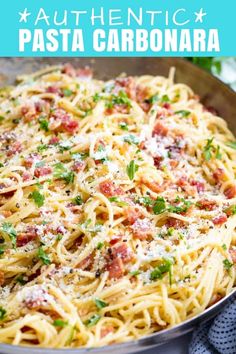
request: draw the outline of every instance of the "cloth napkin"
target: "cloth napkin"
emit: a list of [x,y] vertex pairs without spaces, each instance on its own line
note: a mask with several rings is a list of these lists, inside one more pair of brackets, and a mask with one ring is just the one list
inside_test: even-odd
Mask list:
[[215,319],[201,325],[197,328],[193,334],[189,349],[189,354],[236,354],[236,299],[235,299],[229,303]]

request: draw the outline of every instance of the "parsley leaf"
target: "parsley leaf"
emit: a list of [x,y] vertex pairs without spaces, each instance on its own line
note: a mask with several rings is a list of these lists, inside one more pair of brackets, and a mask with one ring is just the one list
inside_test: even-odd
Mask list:
[[67,184],[72,183],[73,183],[74,179],[74,175],[75,176],[73,171],[67,170],[65,166],[61,163],[58,163],[54,165],[54,172],[53,174],[54,178],[59,179],[64,179]]
[[231,148],[236,150],[236,141],[233,141],[226,144],[226,145],[230,147],[231,147]]
[[148,104],[149,103],[152,104],[156,103],[159,99],[159,98],[158,94],[156,94],[150,97],[150,98],[146,100]]
[[0,320],[3,320],[6,316],[6,311],[1,305],[0,307]]
[[33,199],[36,205],[39,207],[43,206],[45,199],[44,195],[40,193],[41,192],[35,190],[35,191],[32,192],[32,193],[28,196]]
[[49,257],[45,252],[42,247],[39,247],[37,255],[40,260],[41,260],[43,264],[47,265],[51,264],[51,261]]
[[119,126],[122,130],[128,131],[128,126],[126,122],[121,122],[120,121]]
[[48,149],[48,145],[44,144],[42,144],[38,146],[37,149],[38,152],[41,152]]
[[212,145],[214,138],[210,138],[212,139],[207,139],[207,143],[204,148],[203,155],[206,161],[209,161],[212,157],[213,143]]
[[129,134],[131,135],[128,135],[123,138],[124,142],[126,142],[131,145],[131,144],[135,144],[135,145],[139,144],[139,140],[135,135]]
[[85,325],[88,327],[91,327],[97,324],[101,318],[102,317],[98,314],[94,314],[94,315],[89,318],[89,319],[85,321]]
[[223,261],[224,267],[227,271],[229,271],[233,265],[233,263],[231,263],[228,259],[224,259]]
[[80,195],[78,195],[73,199],[75,200],[73,200],[76,205],[82,205],[83,203],[83,201]]
[[136,165],[134,160],[132,160],[127,166],[126,171],[128,176],[130,180],[133,180],[134,178],[135,173],[138,169],[138,165]]
[[165,273],[169,273],[170,286],[172,282],[172,279],[171,268],[173,264],[171,260],[165,259],[164,259],[162,263],[158,266],[154,268],[150,275],[150,279],[153,280],[162,279]]
[[114,105],[126,105],[129,109],[132,105],[130,100],[125,92],[121,90],[122,91],[119,91],[118,95],[111,94],[111,100],[106,103],[106,107],[109,108],[113,108]]
[[42,117],[38,119],[40,120],[39,121],[40,127],[41,129],[47,132],[49,131],[49,122],[45,119]]
[[64,96],[66,97],[70,97],[73,93],[73,91],[69,89],[66,88],[62,90]]
[[11,223],[3,222],[1,229],[1,230],[9,236],[11,240],[13,247],[16,247],[16,243],[17,233],[12,224]]
[[170,97],[169,99],[168,95],[164,94],[166,95],[163,95],[161,99],[161,103],[166,103],[170,102]]
[[95,300],[95,303],[97,307],[99,310],[109,305],[105,302],[97,298]]
[[136,271],[131,271],[129,274],[135,277],[139,275],[140,274],[142,273],[138,270],[134,270]]
[[166,203],[164,198],[162,197],[157,197],[157,198],[154,204],[153,209],[154,214],[157,215],[165,211],[166,209]]
[[175,114],[179,114],[183,117],[185,118],[189,116],[191,113],[190,111],[186,110],[178,110],[180,111],[176,111]]
[[68,321],[65,321],[61,319],[56,319],[55,321],[54,319],[53,325],[56,327],[66,327],[68,325]]

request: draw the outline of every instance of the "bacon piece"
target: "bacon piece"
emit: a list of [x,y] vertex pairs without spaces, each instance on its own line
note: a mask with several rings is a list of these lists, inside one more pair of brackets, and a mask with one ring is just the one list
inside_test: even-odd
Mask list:
[[107,114],[105,115],[110,115],[115,113],[128,114],[130,109],[127,105],[123,104],[114,104],[112,108],[107,108],[105,113]]
[[227,220],[227,215],[224,213],[218,216],[213,218],[212,221],[215,225],[220,225],[224,224]]
[[93,256],[91,253],[89,256],[88,256],[79,263],[76,267],[77,268],[79,268],[83,270],[87,269],[93,262],[94,257]]
[[47,175],[51,173],[52,173],[52,168],[49,166],[44,166],[40,167],[37,167],[34,171],[34,176],[37,178]]
[[130,208],[132,207],[125,209],[124,213],[126,217],[127,222],[131,225],[135,223],[135,221],[139,219],[142,215],[141,211],[137,208]]
[[68,75],[69,76],[74,77],[78,77],[82,79],[85,79],[92,78],[92,73],[93,75],[92,69],[87,66],[84,68],[75,69],[70,63],[66,63],[68,64],[65,64],[62,70],[62,72]]
[[232,260],[235,265],[236,263],[236,249],[231,247],[230,246],[229,251],[230,255]]
[[163,161],[163,157],[161,156],[156,156],[153,158],[154,162],[154,166],[158,169],[162,168],[161,167],[161,162]]
[[114,245],[120,241],[121,241],[122,237],[122,235],[113,235],[109,243],[111,244],[109,245]]
[[166,187],[168,182],[164,183],[161,185],[158,183],[157,182],[148,180],[144,178],[143,177],[141,181],[142,183],[142,184],[146,185],[149,189],[155,193],[160,193],[164,191]]
[[146,218],[142,219],[137,219],[133,224],[131,227],[132,230],[135,237],[139,238],[140,240],[144,240],[148,238],[148,236],[152,235],[153,233],[153,226],[150,220]]
[[9,157],[16,154],[17,153],[21,152],[22,150],[22,146],[20,142],[19,141],[15,141],[10,147],[11,148],[7,151],[6,155]]
[[4,272],[0,270],[0,286],[3,286],[5,281],[5,276]]
[[50,137],[49,144],[50,145],[54,145],[58,143],[59,143],[60,139],[56,136],[55,136],[51,138]]
[[71,119],[71,116],[64,110],[59,108],[54,111],[50,119],[49,128],[51,130],[63,130],[71,134],[74,134],[78,129],[79,125],[77,121]]
[[73,164],[72,169],[72,170],[78,173],[79,172],[83,171],[85,168],[85,163],[81,161],[77,161]]
[[22,106],[21,110],[21,114],[23,115],[24,122],[28,123],[29,122],[33,121],[41,112],[45,111],[45,113],[49,113],[50,108],[50,104],[46,101],[42,100],[39,100],[39,101]]
[[229,199],[231,199],[235,197],[236,195],[236,185],[232,185],[227,188],[226,189],[224,192],[225,196]]
[[125,264],[131,261],[133,257],[133,255],[131,251],[125,243],[121,243],[120,245],[113,247],[112,251],[112,255],[113,253],[114,257],[116,257],[120,258],[123,262]]
[[31,180],[33,177],[32,176],[29,172],[25,171],[26,172],[23,172],[22,176],[22,180],[25,182]]
[[100,183],[99,186],[100,192],[106,196],[109,197],[120,195],[124,194],[123,188],[115,186],[114,182],[110,181],[112,180],[107,180],[105,181]]
[[127,95],[130,98],[134,100],[136,99],[136,87],[134,78],[129,76],[130,77],[124,77],[116,78],[115,83],[114,89],[114,93],[119,93],[120,91],[124,91]]
[[163,103],[162,107],[168,110],[170,110],[171,107],[170,103],[166,102],[164,103]]
[[212,201],[207,199],[203,199],[197,202],[198,207],[202,210],[211,211],[215,209],[217,205],[217,203],[216,202],[212,200]]
[[106,326],[107,327],[101,329],[100,338],[102,338],[106,336],[110,333],[113,333],[114,331],[114,327],[111,325],[110,325]]
[[167,136],[168,130],[168,128],[164,126],[161,122],[157,122],[155,126],[154,127],[152,134],[153,136],[158,135],[163,136],[161,137]]
[[166,224],[168,228],[171,227],[178,228],[176,229],[181,228],[185,226],[185,222],[182,220],[171,217],[169,218],[168,219]]
[[60,88],[56,86],[49,86],[46,90],[47,93],[52,93],[62,97],[63,95],[63,94]]
[[44,289],[40,288],[38,288],[35,292],[33,289],[32,293],[28,294],[24,301],[25,306],[29,309],[38,309],[43,306],[46,305],[47,301],[47,293]]
[[122,277],[124,273],[124,268],[123,263],[121,259],[121,258],[116,257],[118,258],[115,258],[106,264],[106,269],[109,273],[109,279],[118,279]]
[[31,241],[36,239],[38,235],[37,227],[31,226],[27,227],[27,228],[26,232],[18,234],[16,242],[17,247],[21,247],[26,245],[27,244]]
[[35,153],[33,153],[31,154],[24,159],[23,164],[25,166],[29,168],[32,167],[33,164],[41,160],[42,158],[39,154]]
[[220,168],[218,168],[213,172],[213,176],[214,180],[218,183],[224,181],[225,181],[226,177],[226,175],[224,169]]
[[194,180],[192,180],[191,182],[190,180],[190,185],[193,186],[195,186],[198,192],[199,193],[204,192],[205,188],[205,184],[202,182]]

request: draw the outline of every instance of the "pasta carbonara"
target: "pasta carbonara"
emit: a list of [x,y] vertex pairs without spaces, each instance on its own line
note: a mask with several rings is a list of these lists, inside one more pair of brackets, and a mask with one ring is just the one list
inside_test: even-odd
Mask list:
[[105,82],[93,79],[89,69],[74,69],[70,64],[59,67],[50,67],[30,75],[20,76],[16,86],[1,88],[0,96],[0,342],[21,345],[47,347],[92,347],[129,341],[178,324],[196,315],[232,291],[235,280],[236,249],[235,245],[236,207],[236,142],[225,121],[211,109],[206,109],[188,86],[173,83],[174,69],[170,70],[169,78],[149,76],[131,77],[122,75],[116,79]]

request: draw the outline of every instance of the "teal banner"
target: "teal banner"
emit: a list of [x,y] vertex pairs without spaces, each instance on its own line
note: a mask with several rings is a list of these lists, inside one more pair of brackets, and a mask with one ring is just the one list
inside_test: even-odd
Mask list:
[[9,0],[1,4],[0,19],[0,56],[137,56],[236,56],[236,43],[235,39],[236,29],[235,21],[236,7],[236,1],[232,0],[225,1],[201,0],[118,0],[82,0]]

